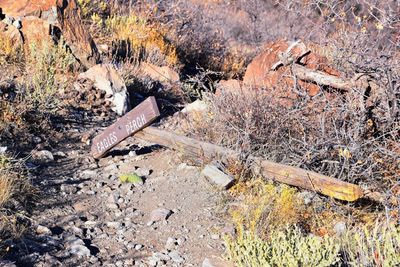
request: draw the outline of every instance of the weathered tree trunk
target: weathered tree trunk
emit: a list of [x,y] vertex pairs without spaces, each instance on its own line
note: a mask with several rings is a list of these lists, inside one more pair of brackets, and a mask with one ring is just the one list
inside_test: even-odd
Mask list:
[[[299,168],[276,163],[256,157],[250,158],[254,163],[253,169],[257,170],[265,178],[317,192],[338,199],[348,201],[355,201],[363,196],[363,191],[359,186],[310,171]],[[174,149],[188,157],[201,162],[217,159],[224,161],[235,160],[240,160],[239,154],[232,150],[208,143],[196,140],[152,127],[148,127],[134,135],[134,137]]]
[[344,80],[339,77],[327,74],[323,72],[319,71],[315,71],[305,67],[298,64],[293,64],[292,67],[293,74],[298,78],[305,81],[312,82],[313,82],[320,85],[327,86],[341,90],[346,91],[347,91],[351,90],[353,83],[349,81]]

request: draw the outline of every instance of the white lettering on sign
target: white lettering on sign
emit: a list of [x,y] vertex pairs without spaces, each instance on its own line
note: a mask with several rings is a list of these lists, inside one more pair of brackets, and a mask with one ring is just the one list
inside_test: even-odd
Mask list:
[[141,128],[141,127],[145,125],[146,121],[145,115],[143,114],[141,114],[141,115],[133,119],[126,124],[125,127],[126,130],[128,135],[129,135]]
[[113,132],[111,133],[103,139],[98,142],[97,142],[96,146],[97,146],[98,153],[101,153],[106,150],[110,147],[112,147],[118,140],[115,132]]

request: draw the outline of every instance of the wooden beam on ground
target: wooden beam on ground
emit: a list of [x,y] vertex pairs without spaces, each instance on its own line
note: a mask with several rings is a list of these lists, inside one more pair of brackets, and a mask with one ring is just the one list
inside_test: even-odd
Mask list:
[[[317,192],[340,200],[350,201],[354,201],[363,197],[363,190],[357,185],[345,182],[337,179],[299,168],[276,163],[258,157],[254,157],[250,160],[254,161],[254,169],[258,169],[259,174],[268,179]],[[135,137],[149,142],[159,144],[183,153],[184,155],[194,159],[196,161],[209,161],[214,159],[218,159],[223,161],[234,160],[240,160],[239,154],[233,150],[205,142],[203,142],[190,138],[152,127],[148,127],[135,134]]]
[[97,136],[92,140],[91,153],[94,158],[99,158],[112,148],[129,136],[134,134],[150,124],[152,122],[160,115],[155,98],[153,97],[149,97],[137,106],[132,110],[119,119],[113,124],[105,129],[102,133]]

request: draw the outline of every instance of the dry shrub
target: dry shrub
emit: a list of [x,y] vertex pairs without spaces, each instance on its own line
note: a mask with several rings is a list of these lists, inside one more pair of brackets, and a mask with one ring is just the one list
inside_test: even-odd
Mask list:
[[23,48],[19,45],[15,45],[15,42],[9,37],[5,34],[0,34],[0,65],[10,65],[10,64],[18,62],[20,60],[22,53]]
[[2,173],[0,173],[0,207],[1,207],[8,201],[11,196],[12,188],[12,183],[10,179],[6,174]]
[[157,65],[167,65],[174,66],[178,64],[178,59],[175,47],[165,38],[166,29],[159,24],[150,23],[147,19],[132,14],[128,16],[113,15],[105,20],[105,29],[108,39],[111,34],[111,39],[114,43],[114,49],[118,55],[123,51],[123,56],[128,58],[133,56]]
[[264,237],[269,231],[284,228],[288,225],[294,225],[301,221],[302,212],[306,211],[301,198],[297,196],[297,190],[286,186],[277,187],[270,183],[266,183],[259,179],[248,182],[236,184],[230,191],[233,197],[241,199],[240,205],[231,209],[230,211],[232,219],[237,227],[240,236],[245,230]]
[[19,238],[25,231],[29,222],[25,219],[28,215],[27,209],[37,193],[30,183],[26,176],[26,173],[23,162],[14,159],[5,155],[0,155],[0,256],[4,253],[7,248],[4,242],[9,239]]
[[160,23],[152,19],[154,5],[148,4],[145,9],[133,9],[129,3],[118,3],[118,1],[92,1],[80,0],[81,8],[88,19],[92,33],[98,44],[107,44],[109,47],[109,55],[111,59],[118,62],[123,61],[133,62],[138,61],[147,61],[160,66],[167,65],[178,68],[179,62],[176,47],[167,39],[167,33],[169,29]]
[[13,195],[15,187],[14,189],[15,184],[13,180],[14,176],[11,172],[11,166],[10,159],[4,155],[0,155],[0,208],[3,208],[4,206]]
[[30,43],[25,58],[25,65],[26,71],[30,71],[26,75],[25,96],[24,97],[32,107],[34,109],[46,111],[54,110],[57,106],[57,99],[56,95],[67,88],[71,77],[70,72],[72,72],[74,64],[76,60],[63,44],[62,39],[58,45],[45,42],[39,43]]
[[197,135],[224,146],[240,151],[245,155],[253,155],[260,156],[273,161],[308,169],[347,181],[357,183],[372,189],[388,190],[395,185],[398,170],[398,159],[395,145],[398,141],[399,122],[395,120],[387,122],[380,134],[376,134],[372,120],[358,104],[358,101],[363,101],[363,95],[355,90],[349,95],[338,94],[323,92],[319,95],[311,99],[307,97],[294,100],[293,105],[283,105],[287,99],[273,97],[277,94],[271,88],[266,91],[260,90],[245,89],[235,93],[223,91],[218,95],[209,95],[208,100],[213,116],[201,127],[194,129],[192,134]]

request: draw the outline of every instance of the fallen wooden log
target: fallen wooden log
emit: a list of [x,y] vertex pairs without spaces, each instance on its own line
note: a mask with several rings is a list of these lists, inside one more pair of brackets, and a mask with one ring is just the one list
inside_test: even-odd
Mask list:
[[354,84],[352,81],[348,81],[344,80],[339,77],[327,74],[323,72],[319,71],[315,71],[305,67],[298,64],[293,64],[292,67],[293,74],[298,78],[305,81],[312,82],[320,85],[327,86],[338,89],[344,91],[349,91],[353,88]]
[[[363,190],[357,185],[345,182],[337,179],[299,168],[276,163],[256,157],[249,158],[255,163],[252,169],[255,170],[265,178],[317,192],[340,200],[350,201],[354,201],[363,197]],[[226,162],[230,160],[240,160],[240,155],[233,150],[205,142],[203,142],[152,127],[148,127],[138,132],[134,136],[134,137],[147,141],[165,146],[183,153],[186,156],[200,162],[209,161],[216,159]]]

